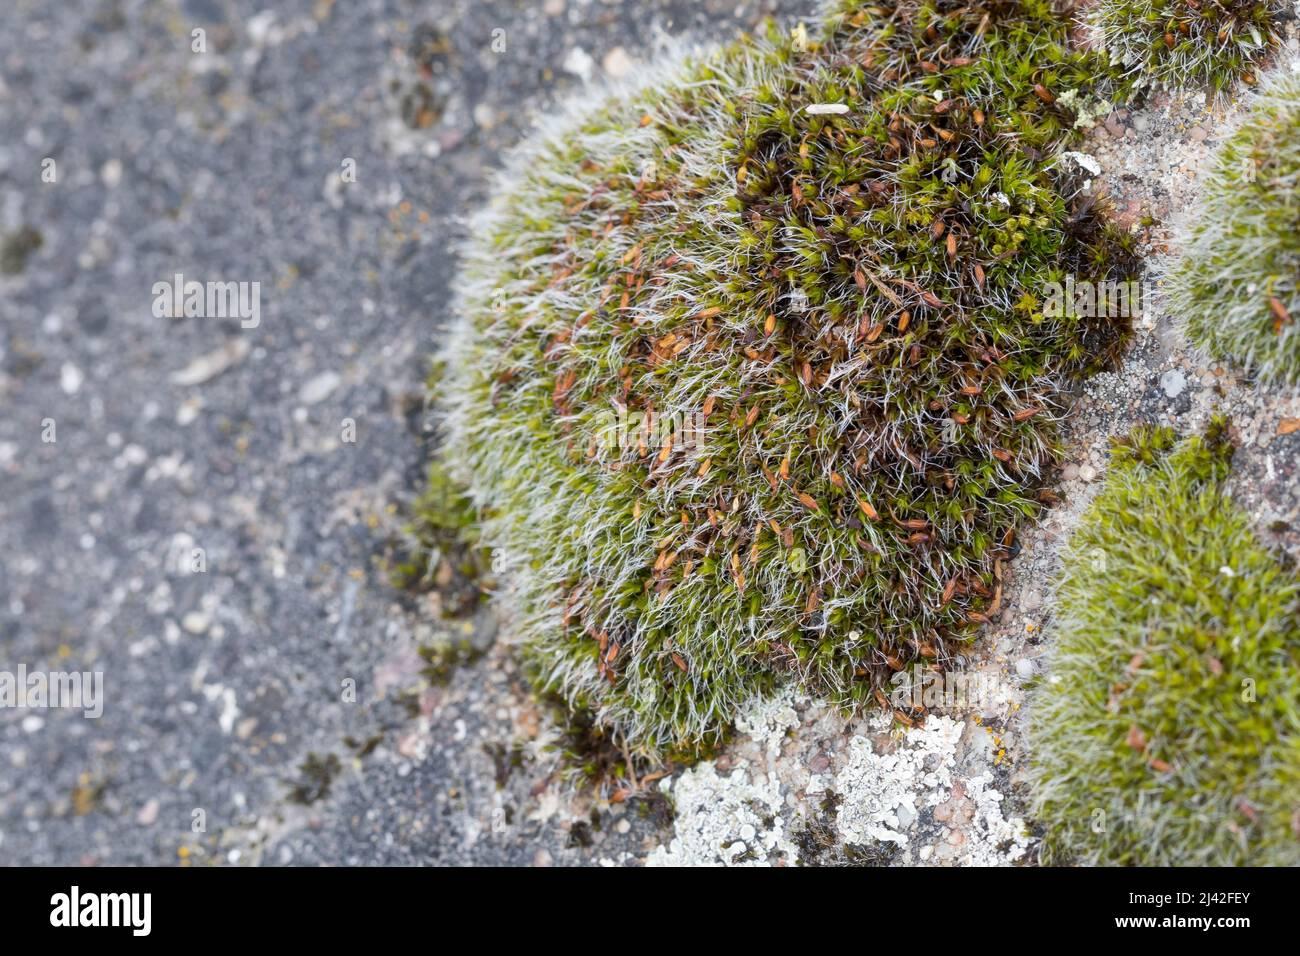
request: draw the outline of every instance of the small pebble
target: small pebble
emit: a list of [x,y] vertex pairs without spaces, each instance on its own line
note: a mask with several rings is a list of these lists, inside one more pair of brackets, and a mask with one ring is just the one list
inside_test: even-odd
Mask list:
[[474,106],[472,113],[475,125],[482,129],[488,130],[493,128],[496,124],[496,114],[490,105],[480,102]]
[[590,80],[594,66],[594,62],[590,55],[580,47],[574,47],[568,53],[562,65],[564,71],[581,79],[585,82]]
[[335,371],[328,371],[319,374],[308,381],[302,387],[299,394],[300,400],[306,404],[316,404],[328,397],[337,387],[342,379]]
[[118,159],[110,159],[101,166],[101,179],[104,185],[109,188],[114,188],[120,184],[123,172],[123,165]]
[[1186,376],[1180,369],[1170,369],[1163,374],[1160,379],[1160,385],[1167,397],[1171,399],[1176,398],[1183,392],[1186,386]]
[[157,820],[160,808],[160,802],[155,798],[146,802],[141,808],[137,815],[137,823],[142,826],[150,826]]
[[77,366],[69,362],[64,362],[60,371],[60,387],[66,395],[75,395],[80,389],[84,380],[84,375]]
[[613,77],[623,77],[629,72],[632,66],[632,61],[623,46],[618,46],[611,49],[603,58],[602,65],[606,73]]

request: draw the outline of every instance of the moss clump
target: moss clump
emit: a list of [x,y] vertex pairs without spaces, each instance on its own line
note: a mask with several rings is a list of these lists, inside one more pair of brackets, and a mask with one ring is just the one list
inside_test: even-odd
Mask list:
[[1285,5],[1280,0],[1099,0],[1088,15],[1113,59],[1135,82],[1152,82],[1179,89],[1207,87],[1221,93],[1239,80],[1254,83],[1253,68],[1259,60],[1278,45],[1277,20]]
[[641,85],[594,107],[586,101],[548,125],[513,158],[463,257],[456,322],[436,400],[446,417],[446,458],[482,512],[484,539],[497,550],[516,599],[515,621],[540,682],[608,729],[631,754],[655,756],[717,742],[740,702],[785,673],[847,704],[871,701],[885,676],[921,657],[942,666],[1000,605],[1000,563],[1011,555],[1017,527],[1038,511],[1066,385],[1103,364],[1124,342],[1124,319],[1044,315],[1044,287],[1071,274],[1094,279],[1128,277],[1127,239],[1106,225],[1055,156],[1075,135],[1061,96],[1107,74],[1102,56],[1068,48],[1070,25],[1045,1],[966,3],[943,0],[880,9],[849,2],[832,11],[823,34],[804,43],[775,31],[713,52],[682,52],[647,72]]
[[420,647],[417,653],[426,664],[420,673],[434,685],[443,685],[449,682],[455,671],[459,668],[473,663],[484,655],[486,649],[478,646],[468,637],[457,637],[448,633],[436,634],[433,641]]
[[[475,608],[482,595],[479,584],[489,573],[489,553],[481,546],[475,511],[465,490],[450,476],[442,463],[436,459],[429,464],[426,488],[410,507],[410,519],[401,544],[402,556],[393,568],[392,578],[395,585],[405,589],[438,592],[443,613],[455,616],[467,614]],[[448,651],[452,664],[459,651]]]
[[1226,498],[1222,487],[1232,450],[1218,422],[1207,435],[1176,444],[1168,429],[1141,429],[1113,452],[1111,473],[1066,549],[1059,593],[1058,628],[1047,677],[1032,704],[1030,738],[1037,815],[1047,828],[1044,844],[1048,858],[1109,865],[1297,865],[1300,854],[1300,582],[1254,539],[1246,515]]
[[44,241],[41,233],[33,227],[24,226],[0,239],[0,274],[17,275],[23,271],[30,256],[40,249]]
[[1217,357],[1244,362],[1267,380],[1300,382],[1300,186],[1300,76],[1286,73],[1263,88],[1244,124],[1223,143],[1183,242],[1183,254],[1167,280],[1170,309],[1184,320],[1189,337]]
[[299,767],[299,779],[292,784],[289,795],[291,802],[309,806],[328,796],[334,781],[343,768],[338,756],[331,753],[324,757],[310,752]]

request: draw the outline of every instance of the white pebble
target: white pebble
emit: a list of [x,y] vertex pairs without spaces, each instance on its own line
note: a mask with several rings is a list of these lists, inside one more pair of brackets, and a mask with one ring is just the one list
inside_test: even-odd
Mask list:
[[309,405],[318,403],[328,397],[340,383],[341,379],[338,373],[333,371],[326,371],[317,375],[305,383],[300,389],[299,397],[302,402]]
[[65,394],[74,395],[80,390],[85,377],[78,367],[69,362],[64,362],[60,371],[60,385]]
[[562,69],[566,72],[576,76],[586,82],[590,80],[594,66],[594,62],[591,56],[580,47],[574,47],[568,53],[562,65]]
[[616,46],[605,55],[602,61],[602,65],[606,73],[614,77],[623,77],[631,70],[633,63],[623,46]]
[[101,168],[101,177],[103,184],[109,188],[114,188],[119,185],[122,179],[123,171],[123,166],[119,159],[114,158],[105,162]]

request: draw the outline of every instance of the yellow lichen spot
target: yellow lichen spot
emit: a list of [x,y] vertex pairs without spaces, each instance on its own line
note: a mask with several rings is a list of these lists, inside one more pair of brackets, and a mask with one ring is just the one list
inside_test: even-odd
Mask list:
[[807,28],[805,24],[800,21],[791,31],[791,40],[792,48],[797,52],[807,52],[809,45]]
[[97,802],[100,788],[92,785],[91,777],[89,773],[84,772],[79,775],[78,785],[73,788],[72,801],[74,813],[78,816],[84,816],[92,812]]

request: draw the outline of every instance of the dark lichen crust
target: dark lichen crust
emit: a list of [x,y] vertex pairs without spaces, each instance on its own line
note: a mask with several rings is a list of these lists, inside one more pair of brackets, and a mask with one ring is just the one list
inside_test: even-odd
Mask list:
[[1042,289],[1070,274],[1098,279],[1131,277],[1130,239],[1101,220],[1101,205],[1082,195],[1059,151],[1075,137],[1070,102],[1108,72],[1105,56],[1070,48],[1071,21],[1049,2],[843,4],[829,14],[824,32],[769,33],[714,52],[682,51],[606,103],[576,107],[544,129],[514,157],[463,258],[457,323],[436,400],[447,421],[446,459],[482,514],[484,539],[506,569],[517,628],[541,683],[615,732],[631,753],[652,755],[718,741],[739,702],[786,674],[844,703],[873,701],[884,676],[919,659],[944,667],[1001,602],[1000,577],[1020,526],[1043,506],[1065,386],[1107,363],[1123,347],[1126,319],[1045,315]]
[[1065,551],[1058,597],[1058,634],[1053,642],[1047,678],[1034,695],[1029,739],[1037,816],[1045,827],[1045,859],[1107,865],[1298,865],[1300,852],[1300,580],[1255,540],[1246,515],[1226,497],[1223,485],[1232,451],[1219,421],[1206,434],[1176,445],[1169,429],[1141,428],[1114,449],[1110,474]]

